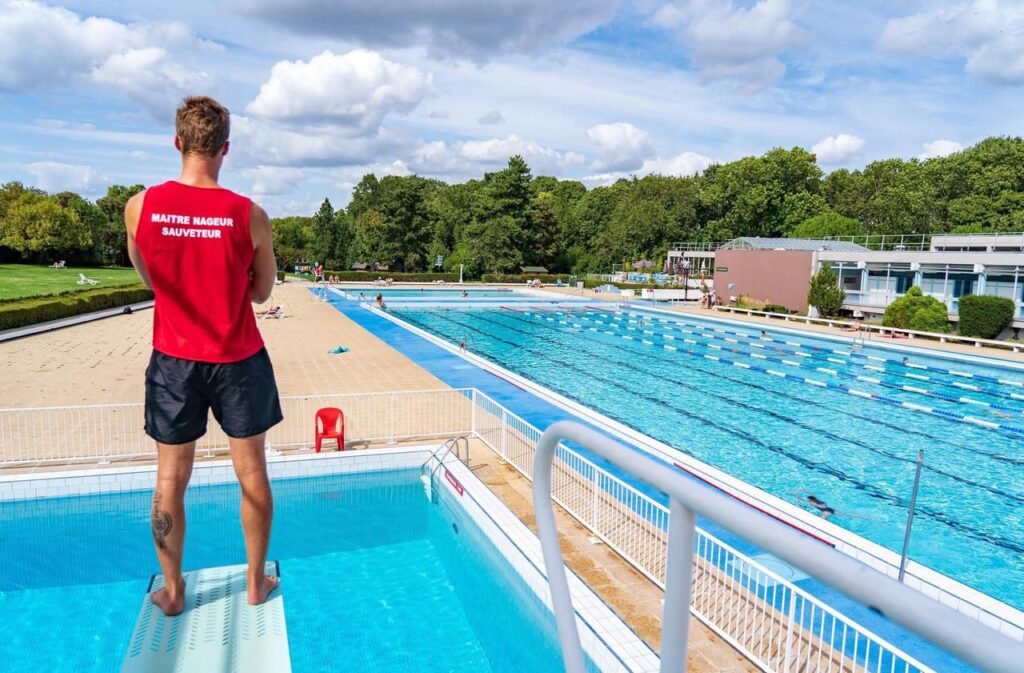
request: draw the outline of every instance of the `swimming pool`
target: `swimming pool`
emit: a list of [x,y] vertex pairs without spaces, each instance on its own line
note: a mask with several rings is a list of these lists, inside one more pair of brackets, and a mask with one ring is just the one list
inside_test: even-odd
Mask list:
[[385,300],[396,299],[421,299],[442,300],[449,299],[454,300],[462,298],[464,293],[470,298],[497,298],[514,299],[523,295],[512,290],[494,289],[481,290],[477,289],[465,289],[423,288],[419,289],[407,288],[385,288],[373,286],[364,287],[348,287],[336,288],[350,299],[359,299],[361,294],[370,301],[378,294],[382,294]]
[[[275,520],[269,557],[279,560],[293,672],[475,671],[497,673],[557,673],[561,668],[552,615],[452,495],[436,485],[427,491],[420,468],[274,480]],[[148,529],[149,490],[133,490],[78,497],[46,498],[0,502],[0,618],[5,627],[0,649],[5,671],[107,671],[119,669],[151,571],[156,569]],[[238,523],[239,490],[236,484],[193,486],[186,497],[189,530],[184,565],[186,569],[224,565],[245,559]]]
[[1024,373],[997,366],[912,353],[905,364],[899,351],[869,346],[853,349],[836,341],[749,326],[630,310],[616,313],[602,307],[575,311],[488,309],[466,311],[404,307],[392,313],[455,344],[469,336],[475,353],[777,496],[816,512],[799,493],[813,493],[837,511],[833,522],[894,551],[900,551],[918,449],[926,451],[910,557],[1013,606],[1024,607],[1024,458],[1020,458],[1024,428]]

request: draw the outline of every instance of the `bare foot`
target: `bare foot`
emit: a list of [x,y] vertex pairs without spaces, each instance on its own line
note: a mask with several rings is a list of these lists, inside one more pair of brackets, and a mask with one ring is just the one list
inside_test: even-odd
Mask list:
[[152,602],[157,606],[168,616],[176,616],[183,612],[185,605],[185,583],[183,579],[178,588],[172,593],[171,588],[166,586],[154,591],[150,594]]
[[267,598],[279,585],[279,580],[276,576],[270,575],[264,575],[261,581],[254,582],[250,581],[248,588],[248,603],[251,605],[258,605],[263,603]]

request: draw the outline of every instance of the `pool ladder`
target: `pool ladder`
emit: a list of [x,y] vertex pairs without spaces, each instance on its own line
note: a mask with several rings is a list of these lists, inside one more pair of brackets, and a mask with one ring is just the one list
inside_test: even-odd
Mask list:
[[[433,452],[421,466],[421,471],[425,471],[426,467],[432,460],[436,460],[437,464],[430,470],[429,477],[432,479],[438,469],[443,463],[446,457],[454,452],[456,458],[462,462],[468,467],[470,466],[470,451],[468,438],[464,436],[458,436],[446,440],[443,445]],[[463,457],[459,449],[460,445],[465,448],[465,457]]]

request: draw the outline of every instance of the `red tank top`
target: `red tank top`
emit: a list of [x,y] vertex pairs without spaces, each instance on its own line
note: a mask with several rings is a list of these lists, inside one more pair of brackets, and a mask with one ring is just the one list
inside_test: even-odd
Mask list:
[[240,361],[258,352],[264,346],[251,305],[249,271],[255,254],[249,227],[251,200],[228,190],[194,187],[172,181],[147,189],[136,233],[136,241],[150,276],[155,296],[153,348],[173,357],[202,362],[225,363]]

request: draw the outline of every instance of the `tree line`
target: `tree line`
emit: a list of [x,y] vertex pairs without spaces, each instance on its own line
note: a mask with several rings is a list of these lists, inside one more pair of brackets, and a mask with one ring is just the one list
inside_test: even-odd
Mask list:
[[624,179],[588,190],[581,182],[533,175],[522,157],[513,156],[504,169],[455,185],[418,176],[363,176],[347,208],[335,210],[327,198],[314,216],[274,219],[275,243],[283,269],[300,257],[323,262],[330,269],[348,269],[354,263],[388,266],[391,270],[429,271],[442,256],[444,270],[454,271],[462,264],[469,275],[515,272],[520,265],[543,266],[554,272],[606,272],[640,259],[661,260],[673,241],[718,242],[741,236],[817,238],[836,235],[1024,231],[1024,139],[994,136],[958,153],[933,159],[889,159],[876,161],[859,170],[821,171],[813,154],[801,148],[771,150],[763,155],[710,166],[702,175],[689,177],[649,176]]
[[[462,183],[451,184],[419,176],[364,176],[354,189],[348,207],[335,209],[328,198],[313,215],[274,218],[274,241],[280,269],[290,269],[297,259],[317,260],[332,270],[348,269],[356,263],[385,266],[394,271],[430,271],[440,256],[445,270],[465,269],[467,275],[514,272],[522,265],[543,266],[554,272],[605,272],[639,259],[661,260],[674,241],[718,242],[739,236],[783,236],[815,238],[828,235],[1024,231],[1024,140],[1018,137],[992,137],[953,155],[925,160],[888,159],[872,162],[862,169],[823,172],[812,153],[795,146],[712,166],[695,177],[650,176],[621,179],[613,184],[589,189],[579,181],[534,175],[522,157],[512,156],[505,168]],[[0,258],[47,262],[60,255],[77,262],[125,263],[122,212],[126,199],[143,187],[114,185],[95,204],[71,192],[50,195],[14,182],[0,187]]]
[[142,185],[111,185],[104,196],[93,202],[73,192],[47,193],[41,190],[25,186],[19,182],[9,182],[0,186],[0,261],[38,263],[48,263],[64,259],[70,264],[124,266],[128,264],[123,214],[126,203],[135,194],[144,189]]

